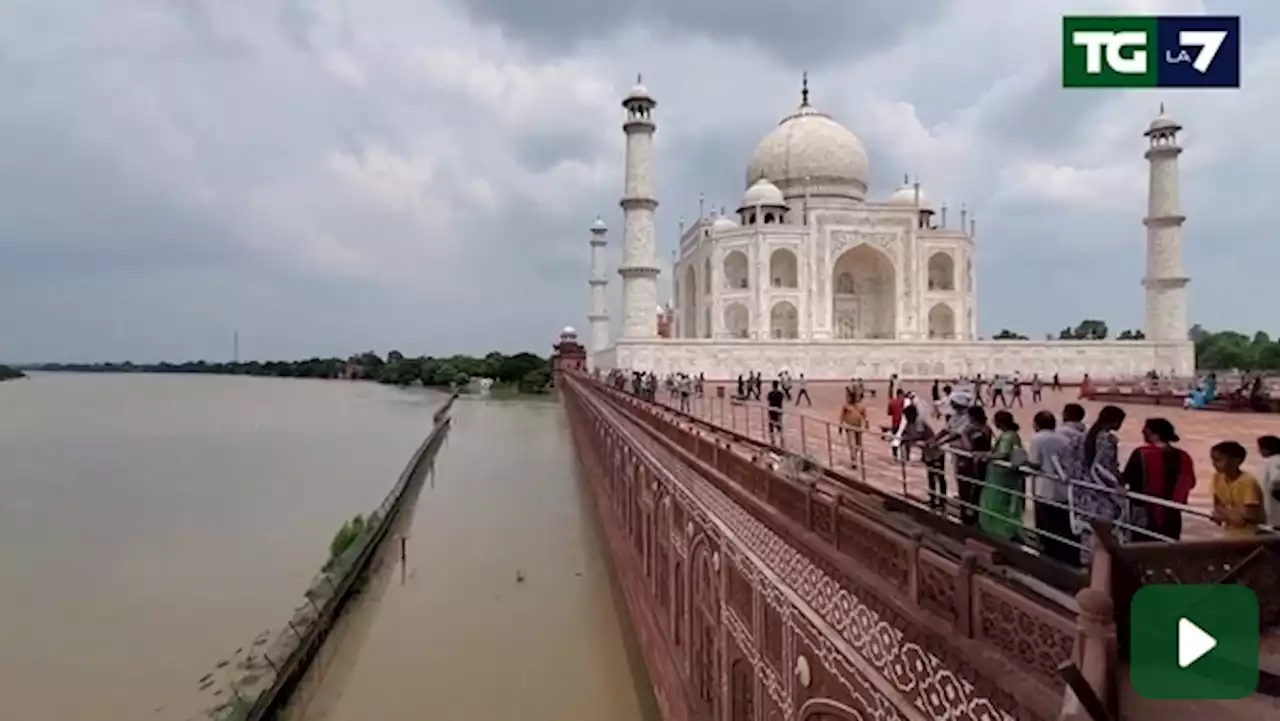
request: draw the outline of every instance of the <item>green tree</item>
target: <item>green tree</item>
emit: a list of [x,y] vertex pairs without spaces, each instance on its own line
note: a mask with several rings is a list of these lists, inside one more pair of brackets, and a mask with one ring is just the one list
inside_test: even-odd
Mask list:
[[1059,340],[1105,340],[1108,334],[1108,326],[1104,321],[1096,319],[1086,319],[1073,328],[1064,328],[1059,334]]
[[994,340],[1029,340],[1027,336],[1014,332],[1008,329],[1003,329],[991,338]]

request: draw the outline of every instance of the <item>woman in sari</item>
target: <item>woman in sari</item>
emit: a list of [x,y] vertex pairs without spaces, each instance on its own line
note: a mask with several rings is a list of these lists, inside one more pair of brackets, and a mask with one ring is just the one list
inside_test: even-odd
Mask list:
[[[1084,482],[1090,486],[1072,484],[1069,491],[1073,532],[1077,534],[1083,547],[1082,558],[1087,561],[1091,556],[1094,522],[1098,520],[1117,521],[1124,517],[1125,503],[1118,458],[1119,448],[1117,433],[1122,426],[1126,415],[1123,409],[1112,405],[1104,406],[1083,439],[1083,456]],[[1113,533],[1119,540],[1125,536],[1124,529],[1113,525]]]
[[1026,464],[1026,457],[1018,431],[1019,427],[1010,411],[1002,410],[994,414],[993,421],[997,434],[991,451],[985,477],[985,486],[981,489],[979,527],[993,536],[1011,541],[1022,533],[1022,519],[1025,506],[1025,477],[1020,468]]
[[[1123,483],[1130,491],[1185,505],[1195,484],[1194,463],[1189,454],[1174,445],[1180,440],[1171,422],[1163,418],[1149,418],[1142,429],[1144,444],[1132,452],[1123,471]],[[1156,503],[1132,500],[1130,512],[1132,526],[1150,531],[1151,535],[1139,533],[1135,540],[1142,541],[1180,540],[1182,529],[1182,514],[1180,510]]]

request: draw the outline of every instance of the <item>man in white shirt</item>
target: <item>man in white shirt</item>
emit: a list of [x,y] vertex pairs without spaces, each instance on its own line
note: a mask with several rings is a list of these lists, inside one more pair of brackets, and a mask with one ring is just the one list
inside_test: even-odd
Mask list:
[[1069,504],[1069,485],[1059,478],[1058,469],[1067,465],[1062,462],[1071,449],[1072,439],[1068,433],[1058,432],[1053,414],[1048,411],[1040,411],[1034,416],[1033,423],[1035,434],[1029,443],[1027,451],[1028,465],[1040,472],[1033,478],[1034,514],[1041,549],[1046,556],[1070,565],[1079,565],[1079,550],[1065,541],[1076,541],[1071,531]]

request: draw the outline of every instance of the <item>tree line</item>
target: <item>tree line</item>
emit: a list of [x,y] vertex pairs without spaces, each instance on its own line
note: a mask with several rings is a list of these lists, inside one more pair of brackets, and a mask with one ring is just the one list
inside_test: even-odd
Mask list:
[[22,370],[6,365],[0,364],[0,381],[15,379],[24,377],[25,375]]
[[545,393],[551,384],[551,359],[525,352],[508,355],[493,351],[482,357],[459,355],[447,357],[410,357],[393,349],[384,357],[370,351],[344,359],[337,357],[316,357],[299,361],[191,362],[143,364],[129,362],[111,363],[51,363],[28,366],[31,370],[114,373],[182,373],[296,378],[369,380],[390,385],[453,388],[465,386],[474,378],[492,378],[496,387],[527,393]]

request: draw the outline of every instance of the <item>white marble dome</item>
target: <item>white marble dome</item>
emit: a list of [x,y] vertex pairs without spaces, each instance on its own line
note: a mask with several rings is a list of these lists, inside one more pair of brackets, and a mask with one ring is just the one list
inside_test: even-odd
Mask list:
[[806,185],[820,189],[827,194],[842,194],[861,200],[865,197],[870,175],[869,162],[863,145],[856,135],[827,115],[803,102],[796,111],[782,120],[776,128],[762,139],[754,151],[746,173],[748,187],[760,178],[768,178],[787,197],[802,195]]
[[1149,132],[1171,129],[1177,130],[1182,128],[1179,124],[1162,110],[1162,111],[1151,123],[1149,127]]
[[752,208],[758,206],[786,206],[785,199],[780,189],[765,177],[760,177],[746,191],[739,207],[746,208]]
[[567,326],[562,330],[561,335],[567,337],[576,335],[576,330],[571,326]]
[[592,224],[591,226],[591,230],[600,232],[607,231],[607,226],[603,219],[598,216]]
[[735,229],[739,227],[739,224],[732,219],[726,216],[719,216],[712,221],[711,228],[714,231],[727,231]]
[[[886,201],[889,205],[912,207],[916,205],[917,201],[917,188],[912,184],[904,179],[904,183],[889,196]],[[930,208],[929,203],[923,189],[920,188],[918,198],[920,208]]]

